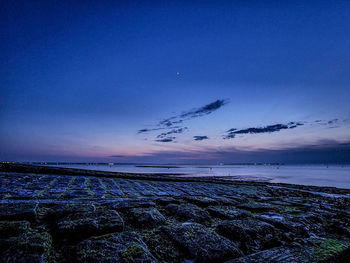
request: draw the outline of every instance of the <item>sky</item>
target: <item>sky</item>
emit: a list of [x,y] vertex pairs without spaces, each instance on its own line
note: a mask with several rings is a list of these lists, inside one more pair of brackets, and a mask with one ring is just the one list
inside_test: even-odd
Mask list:
[[0,123],[0,161],[100,161],[151,163],[285,162],[290,163],[350,163],[350,1],[130,1],[5,1],[0,2]]

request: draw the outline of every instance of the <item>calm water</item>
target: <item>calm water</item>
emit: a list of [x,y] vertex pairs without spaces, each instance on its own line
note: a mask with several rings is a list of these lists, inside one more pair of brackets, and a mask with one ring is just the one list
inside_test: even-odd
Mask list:
[[230,166],[226,165],[220,166],[211,165],[206,166],[186,165],[177,165],[178,168],[138,167],[134,165],[120,165],[116,164],[112,166],[104,165],[87,165],[60,165],[58,166],[65,167],[85,169],[107,171],[129,172],[138,173],[178,173],[187,174],[182,176],[198,176],[202,177],[207,176],[212,176],[229,177],[238,180],[250,180],[274,182],[323,186],[331,186],[350,189],[350,165],[331,165],[327,166],[323,165],[292,165],[272,166],[250,165]]

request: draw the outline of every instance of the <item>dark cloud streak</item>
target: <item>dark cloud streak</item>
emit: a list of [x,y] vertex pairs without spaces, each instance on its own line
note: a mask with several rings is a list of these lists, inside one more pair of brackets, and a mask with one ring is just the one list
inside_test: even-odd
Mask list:
[[167,118],[159,122],[158,126],[164,126],[169,127],[175,124],[177,124],[181,123],[186,120],[188,120],[194,118],[201,117],[210,114],[215,111],[219,109],[228,103],[230,101],[227,99],[218,100],[220,99],[217,100],[204,106],[191,110],[178,115]]
[[[228,103],[228,99],[218,99],[218,100],[198,108],[196,108],[178,115],[167,118],[160,121],[155,128],[146,128],[138,130],[138,134],[148,133],[149,132],[161,130],[169,130],[156,136],[156,140],[154,141],[161,142],[169,142],[174,141],[175,137],[169,137],[169,135],[174,134],[179,134],[189,129],[186,127],[175,126],[173,125],[182,123],[186,120],[196,118],[210,114],[215,111],[219,109]],[[203,140],[209,138],[202,138],[194,139],[196,140]]]
[[177,138],[175,137],[168,137],[166,138],[155,140],[157,142],[175,142],[173,141]]
[[228,130],[226,135],[222,138],[226,139],[230,139],[235,138],[236,135],[241,134],[251,134],[270,133],[277,132],[281,130],[288,129],[293,129],[304,124],[300,122],[291,122],[287,124],[280,124],[270,125],[263,127],[253,127],[239,130],[234,128]]
[[193,136],[194,140],[196,141],[200,141],[204,140],[209,139],[208,136]]
[[186,127],[181,127],[183,128],[173,129],[167,132],[162,133],[157,136],[157,138],[163,138],[169,136],[167,135],[176,134],[180,134],[189,129]]

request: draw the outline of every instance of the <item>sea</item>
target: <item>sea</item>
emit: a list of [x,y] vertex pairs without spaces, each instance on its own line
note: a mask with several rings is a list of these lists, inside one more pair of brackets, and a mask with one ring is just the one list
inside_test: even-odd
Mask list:
[[350,165],[299,165],[210,165],[158,165],[114,164],[60,164],[56,165],[50,164],[52,166],[105,171],[139,173],[158,173],[162,174],[169,173],[173,176],[194,177],[221,177],[229,180],[252,181],[297,184],[303,185],[326,186],[350,189]]

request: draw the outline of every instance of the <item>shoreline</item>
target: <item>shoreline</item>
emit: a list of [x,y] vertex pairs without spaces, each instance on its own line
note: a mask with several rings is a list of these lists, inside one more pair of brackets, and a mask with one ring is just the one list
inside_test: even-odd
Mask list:
[[174,177],[168,174],[141,174],[106,172],[68,168],[16,164],[6,165],[1,164],[0,169],[0,253],[5,261],[18,262],[24,257],[32,262],[100,262],[104,260],[110,262],[146,262],[150,263],[163,262],[192,262],[197,263],[208,262],[244,263],[263,262],[297,262],[301,263],[350,262],[350,190],[331,187],[325,187],[255,182],[229,181],[216,178],[207,179]]
[[332,193],[336,194],[337,191],[343,194],[350,194],[350,189],[330,186],[321,186],[300,184],[278,183],[262,181],[246,180],[230,180],[229,176],[221,177],[223,176],[190,176],[190,174],[182,173],[142,173],[120,172],[108,171],[92,170],[76,168],[70,168],[44,165],[22,164],[17,163],[15,164],[2,163],[0,166],[0,171],[8,172],[31,173],[51,174],[64,175],[68,174],[72,175],[119,178],[144,180],[163,181],[193,182],[203,182],[214,183],[233,184],[266,185],[286,186],[287,187],[298,188],[306,190],[320,191]]

